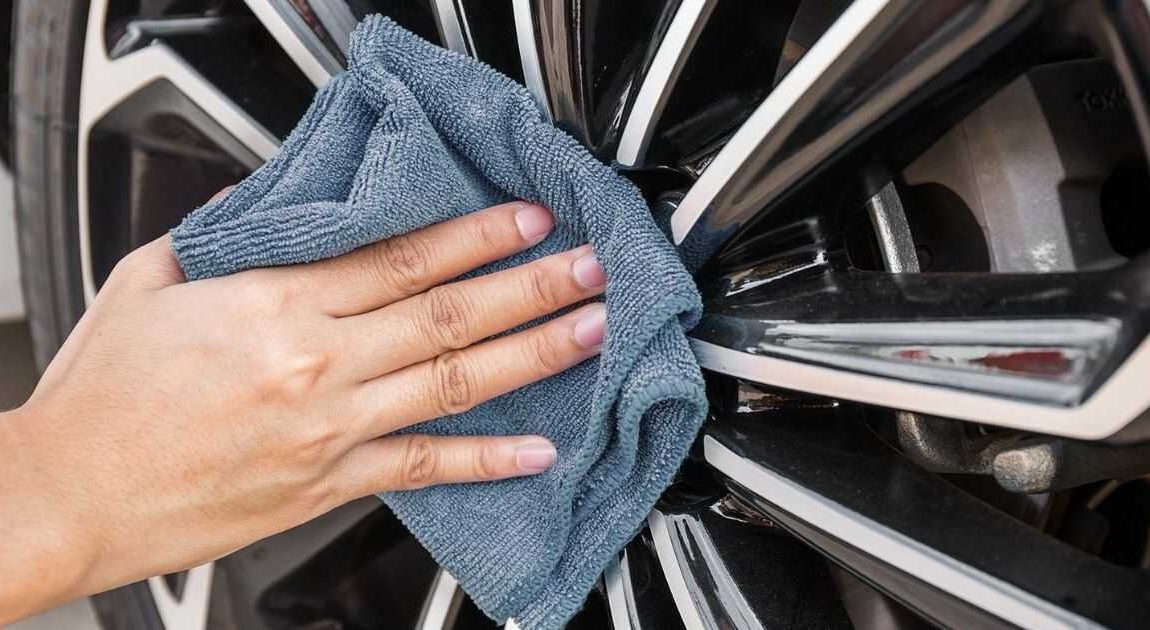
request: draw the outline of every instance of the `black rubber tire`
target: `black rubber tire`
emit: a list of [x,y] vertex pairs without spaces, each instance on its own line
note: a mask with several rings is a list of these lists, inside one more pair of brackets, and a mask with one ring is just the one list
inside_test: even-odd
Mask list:
[[83,312],[84,300],[79,260],[76,179],[78,100],[87,0],[20,0],[15,4],[12,89],[13,129],[13,160],[17,206],[18,241],[26,309],[38,366],[42,371]]
[[[14,8],[12,72],[13,160],[17,208],[17,223],[24,298],[38,369],[43,370],[85,310],[80,266],[77,206],[77,127],[80,79],[88,0],[17,0]],[[162,625],[145,584],[135,584],[91,598],[102,627],[108,630],[162,630]]]

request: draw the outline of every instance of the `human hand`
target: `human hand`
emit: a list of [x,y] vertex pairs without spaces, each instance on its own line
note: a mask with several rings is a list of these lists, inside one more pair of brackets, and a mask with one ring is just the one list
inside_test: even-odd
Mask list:
[[252,270],[221,278],[185,283],[165,236],[133,252],[118,265],[45,374],[28,404],[0,418],[0,534],[6,541],[0,569],[0,623],[60,601],[200,564],[306,521],[348,501],[377,492],[541,473],[553,463],[556,450],[542,437],[437,437],[393,432],[428,419],[458,413],[491,398],[566,369],[598,353],[606,318],[601,304],[589,305],[525,331],[487,341],[488,337],[601,293],[606,277],[587,246],[489,275],[442,285],[465,272],[538,243],[554,225],[545,209],[511,202],[313,264]]

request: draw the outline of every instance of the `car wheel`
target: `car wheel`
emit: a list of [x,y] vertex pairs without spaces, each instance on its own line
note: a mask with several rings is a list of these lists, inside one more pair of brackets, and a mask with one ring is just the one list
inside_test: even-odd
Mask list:
[[[46,363],[120,256],[173,226],[182,215],[268,159],[305,109],[316,88],[342,69],[348,34],[362,15],[379,10],[426,38],[491,64],[526,85],[549,117],[638,184],[694,269],[707,306],[691,340],[707,377],[712,412],[693,453],[634,541],[614,561],[572,628],[1024,627],[1136,626],[1150,616],[1150,387],[1150,210],[1146,147],[1150,139],[1150,14],[1143,1],[785,0],[781,2],[508,0],[26,0],[18,2],[14,43],[15,151],[25,289],[39,360]],[[490,625],[384,507],[368,499],[192,571],[150,579],[95,599],[106,628],[470,628]]]

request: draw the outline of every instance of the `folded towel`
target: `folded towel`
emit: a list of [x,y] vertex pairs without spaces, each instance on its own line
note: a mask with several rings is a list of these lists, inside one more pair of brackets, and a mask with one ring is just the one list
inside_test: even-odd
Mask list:
[[255,267],[306,262],[341,254],[366,244],[519,197],[550,207],[557,218],[554,233],[533,249],[482,269],[480,274],[517,265],[589,242],[606,271],[607,334],[602,355],[560,375],[503,396],[464,414],[419,425],[415,430],[433,434],[543,434],[557,444],[558,461],[550,471],[536,477],[390,493],[382,497],[433,556],[494,620],[514,619],[524,628],[558,628],[577,611],[611,557],[632,537],[682,461],[702,421],[706,408],[703,381],[683,331],[695,323],[702,306],[695,286],[634,186],[592,157],[574,139],[547,123],[524,88],[486,65],[423,41],[384,17],[367,18],[352,37],[348,70],[325,86],[278,154],[221,200],[198,209],[172,232],[173,248],[189,280]]

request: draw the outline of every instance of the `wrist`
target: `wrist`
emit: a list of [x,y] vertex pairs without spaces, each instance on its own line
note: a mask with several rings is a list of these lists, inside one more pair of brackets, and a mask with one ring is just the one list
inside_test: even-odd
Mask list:
[[0,556],[0,625],[86,594],[86,585],[95,563],[95,543],[85,519],[78,517],[75,490],[62,483],[59,464],[52,455],[48,442],[40,438],[53,423],[40,406],[29,403],[18,409],[0,414],[0,540],[4,541],[4,552]]

